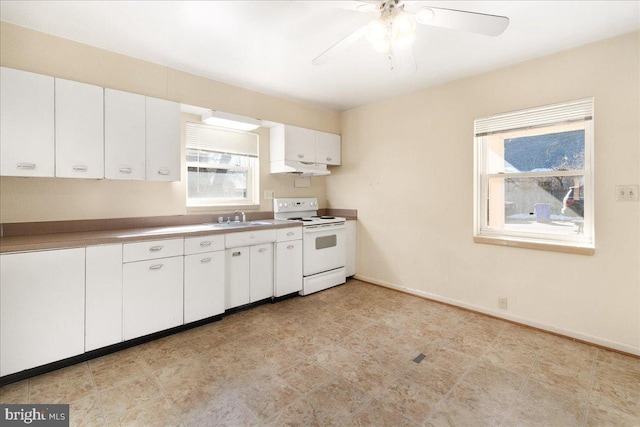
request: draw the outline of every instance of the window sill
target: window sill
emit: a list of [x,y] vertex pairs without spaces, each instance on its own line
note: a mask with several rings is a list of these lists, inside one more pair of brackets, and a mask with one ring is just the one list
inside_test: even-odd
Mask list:
[[260,204],[230,204],[228,205],[204,206],[187,206],[187,213],[196,213],[219,212],[227,212],[231,210],[260,210]]
[[574,254],[583,255],[595,255],[595,248],[588,246],[582,246],[575,244],[566,244],[525,240],[501,237],[474,236],[474,242],[478,243],[512,247],[549,251]]

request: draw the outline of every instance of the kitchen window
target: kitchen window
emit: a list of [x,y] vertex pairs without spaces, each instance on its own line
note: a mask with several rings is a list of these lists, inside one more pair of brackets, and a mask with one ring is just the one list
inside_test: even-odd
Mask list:
[[476,242],[587,254],[592,254],[594,250],[593,143],[593,98],[585,99],[507,113],[475,120],[475,165],[474,238]]
[[187,207],[246,206],[258,205],[258,181],[259,177],[258,144],[258,135],[254,133],[220,128],[204,124],[194,123],[186,123],[186,130],[187,202]]

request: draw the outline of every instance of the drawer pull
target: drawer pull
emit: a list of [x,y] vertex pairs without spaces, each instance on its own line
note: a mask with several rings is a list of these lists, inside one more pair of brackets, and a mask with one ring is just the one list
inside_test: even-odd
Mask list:
[[234,257],[241,256],[241,252],[237,251],[239,252],[233,252],[232,255]]
[[267,249],[265,248],[260,248],[258,252],[261,253],[263,253],[267,251]]
[[35,170],[36,168],[36,164],[34,163],[18,163],[17,165],[17,169],[26,170]]
[[304,155],[302,154],[298,154],[298,158],[304,158]]
[[252,239],[255,239],[257,237],[254,235],[250,235],[251,240]]
[[332,161],[332,158],[331,157],[327,157],[326,160],[328,161]]
[[211,241],[202,241],[200,244],[201,247],[207,247],[211,246]]
[[288,231],[287,236],[292,236],[296,233],[292,232],[289,232]]
[[88,169],[87,166],[79,165],[77,166],[73,166],[72,169],[75,172],[87,172]]
[[168,169],[160,169],[159,171],[158,169],[158,174],[161,175],[165,176],[170,174],[170,170]]
[[150,247],[149,250],[151,252],[157,252],[161,250],[162,250],[163,246],[152,246],[154,247]]
[[132,174],[132,168],[120,168],[119,171],[120,173],[125,174]]
[[151,270],[160,270],[163,266],[163,264],[155,264],[157,265],[153,265],[148,268]]
[[289,245],[288,244],[287,249],[294,249],[294,245]]
[[207,257],[207,258],[200,259],[202,260],[199,262],[203,263],[207,263],[211,262],[212,258],[211,257]]

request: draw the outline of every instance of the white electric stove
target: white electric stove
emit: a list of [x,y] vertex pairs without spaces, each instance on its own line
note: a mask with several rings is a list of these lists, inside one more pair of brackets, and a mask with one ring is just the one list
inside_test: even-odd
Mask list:
[[345,234],[345,218],[329,216],[321,216],[317,215],[318,203],[316,198],[276,198],[274,202],[274,219],[300,221],[303,226],[303,289],[299,294],[306,295],[344,283],[346,279],[345,261],[346,257]]

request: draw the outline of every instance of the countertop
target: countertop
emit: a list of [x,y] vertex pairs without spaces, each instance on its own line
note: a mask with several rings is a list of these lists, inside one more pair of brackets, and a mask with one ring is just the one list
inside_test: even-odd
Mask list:
[[223,229],[216,228],[203,224],[193,224],[132,228],[108,230],[68,232],[8,236],[0,238],[0,253],[19,252],[49,249],[57,249],[81,247],[97,245],[161,239],[190,237],[231,233],[264,229],[274,229],[301,226],[303,222],[295,221],[268,219],[260,219],[261,225],[247,225],[242,227]]

